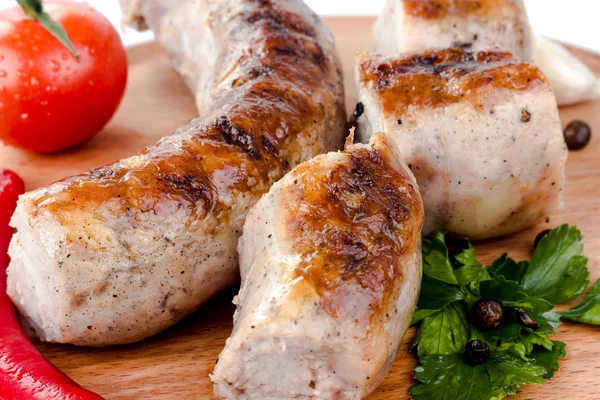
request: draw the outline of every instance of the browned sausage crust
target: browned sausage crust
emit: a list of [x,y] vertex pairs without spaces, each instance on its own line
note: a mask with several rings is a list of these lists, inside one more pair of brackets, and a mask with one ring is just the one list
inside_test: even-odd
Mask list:
[[[227,169],[227,179],[219,185],[231,190],[262,193],[292,167],[305,159],[328,150],[323,145],[311,152],[299,148],[298,139],[326,115],[325,106],[313,100],[312,93],[328,83],[323,78],[333,70],[341,76],[336,60],[325,54],[317,39],[316,31],[306,18],[286,10],[276,8],[270,0],[248,1],[253,6],[251,10],[232,17],[224,26],[229,30],[224,34],[233,42],[248,42],[248,51],[237,55],[237,60],[228,69],[236,74],[229,90],[219,91],[210,117],[196,119],[186,126],[176,131],[175,135],[187,136],[181,140],[166,140],[142,152],[145,163],[132,165],[113,164],[64,180],[59,189],[70,197],[65,201],[46,201],[54,195],[53,191],[37,197],[36,205],[46,207],[52,212],[64,213],[70,207],[88,207],[102,204],[117,197],[123,213],[151,211],[160,200],[179,201],[185,206],[197,208],[199,202],[203,203],[203,209],[216,215],[224,214],[218,194],[220,188],[215,183],[215,172]],[[338,122],[338,132],[324,132],[321,134],[337,136],[340,147],[343,139]],[[341,120],[344,113],[342,103],[327,105],[337,107],[337,117]],[[332,85],[327,90],[340,92],[340,88]],[[226,80],[229,73],[224,73],[219,79]]]
[[471,51],[462,47],[395,55],[362,54],[358,70],[359,101],[363,104],[364,113],[358,120],[358,130],[361,141],[368,140],[372,132],[384,132],[389,135],[415,175],[424,200],[426,217],[424,227],[425,235],[441,228],[454,236],[482,239],[514,233],[536,223],[558,207],[565,177],[564,172],[567,155],[554,96],[546,78],[536,66],[515,58],[510,53],[498,51]]
[[294,169],[272,187],[250,211],[238,246],[242,283],[236,302],[233,332],[220,356],[211,378],[215,384],[215,394],[226,399],[364,399],[379,385],[391,366],[415,308],[421,281],[421,230],[424,216],[422,200],[415,180],[390,138],[377,133],[368,144],[349,145],[345,151],[320,155]]
[[430,49],[443,49],[461,44],[469,44],[476,50],[500,49],[509,52],[526,61],[531,61],[533,57],[533,34],[528,19],[524,0],[387,0],[383,11],[374,26],[374,36],[371,46],[371,50],[384,55],[415,52]]
[[393,113],[399,117],[405,117],[410,108],[421,109],[438,108],[465,101],[480,109],[493,93],[507,91],[521,92],[548,86],[547,79],[536,65],[521,61],[508,52],[494,51],[470,51],[468,47],[455,47],[442,50],[430,50],[419,53],[409,54],[404,57],[374,57],[366,56],[361,58],[359,68],[359,80],[361,85],[369,85],[378,93],[384,113]]
[[293,279],[300,278],[322,298],[321,305],[334,317],[355,312],[347,307],[348,296],[352,297],[357,290],[369,300],[368,304],[363,304],[375,318],[369,325],[370,329],[383,329],[385,311],[390,309],[389,299],[396,294],[395,288],[402,281],[404,256],[415,252],[416,247],[420,245],[420,234],[423,222],[422,201],[412,175],[407,169],[399,168],[392,150],[393,144],[378,136],[376,145],[369,147],[354,147],[346,153],[345,163],[333,164],[328,168],[315,168],[316,161],[300,165],[292,172],[294,181],[299,183],[289,187],[285,201],[287,212],[288,236],[295,254],[300,254],[301,260],[292,275]]
[[[175,59],[184,53],[185,44],[212,49],[206,56],[212,68],[197,72],[200,103],[208,104],[200,117],[136,156],[60,182],[47,188],[28,193],[21,199],[14,223],[19,231],[12,247],[13,262],[9,270],[9,293],[43,340],[88,345],[103,345],[132,342],[153,335],[186,316],[215,293],[234,283],[238,278],[235,247],[248,209],[288,170],[318,154],[342,147],[345,122],[344,100],[340,64],[332,37],[319,19],[300,0],[214,0],[167,2],[160,0],[146,0],[141,6],[154,12],[151,23]],[[40,294],[33,287],[43,274],[57,277],[43,283],[51,300],[43,312],[35,308]],[[204,30],[199,37],[192,35],[199,26]],[[198,66],[207,61],[198,56]],[[202,14],[192,19],[190,13]],[[26,254],[35,253],[35,260]]]
[[500,12],[504,9],[512,13],[516,13],[520,11],[518,4],[513,0],[404,0],[406,13],[412,17],[426,19],[441,19],[450,16],[466,17],[470,15],[476,15],[482,17],[486,17]]

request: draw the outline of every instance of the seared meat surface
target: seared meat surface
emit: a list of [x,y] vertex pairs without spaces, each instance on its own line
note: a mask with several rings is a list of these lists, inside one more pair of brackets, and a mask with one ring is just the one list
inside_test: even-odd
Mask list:
[[539,221],[559,206],[564,183],[567,155],[555,98],[543,73],[535,66],[516,59],[509,53],[492,51],[472,52],[459,48],[424,52],[388,57],[367,53],[360,58],[358,69],[359,100],[364,104],[364,115],[358,119],[360,140],[367,141],[373,132],[387,132],[415,175],[425,203],[426,217],[424,229],[425,235],[441,228],[457,236],[481,239],[509,234],[523,229]]
[[226,399],[360,399],[372,392],[380,383],[391,366],[415,308],[421,280],[421,229],[423,221],[423,205],[414,177],[395,150],[391,136],[375,135],[368,145],[352,145],[344,151],[319,156],[297,167],[276,184],[250,211],[238,249],[243,284],[237,297],[233,331],[211,377],[215,383],[215,394]]
[[388,0],[384,10],[375,25],[372,50],[385,55],[406,52],[411,52],[428,49],[446,48],[458,45],[470,44],[473,50],[489,50],[495,48],[508,51],[525,60],[533,60],[533,37],[523,0]]
[[42,341],[98,346],[135,342],[154,335],[190,314],[211,296],[238,281],[237,243],[247,212],[265,192],[291,168],[319,154],[340,148],[344,140],[345,116],[341,69],[333,39],[322,22],[300,0],[186,0],[182,1],[142,0],[133,8],[149,22],[196,94],[202,116],[135,156],[23,195],[11,223],[18,230],[9,249],[12,261],[8,270],[8,293]]

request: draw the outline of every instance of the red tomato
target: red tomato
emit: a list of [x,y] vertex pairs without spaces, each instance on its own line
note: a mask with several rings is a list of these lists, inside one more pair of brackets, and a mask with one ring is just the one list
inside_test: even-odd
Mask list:
[[45,10],[53,19],[61,24],[79,53],[79,60],[36,20],[28,18],[19,7],[0,12],[0,141],[34,152],[45,153],[54,152],[84,142],[99,133],[115,112],[122,98],[127,80],[127,56],[117,31],[103,15],[86,4],[69,1],[44,2]]

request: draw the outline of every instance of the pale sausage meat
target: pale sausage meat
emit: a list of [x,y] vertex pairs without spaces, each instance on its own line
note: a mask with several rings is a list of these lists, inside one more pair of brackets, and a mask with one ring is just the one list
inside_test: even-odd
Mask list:
[[543,219],[559,206],[564,185],[567,154],[555,98],[544,74],[535,66],[514,58],[510,53],[493,51],[472,52],[461,47],[386,57],[374,54],[363,54],[358,65],[359,100],[364,106],[364,114],[358,118],[358,130],[361,141],[368,141],[373,132],[386,132],[415,175],[425,203],[426,217],[424,233],[428,234],[441,228],[454,235],[478,240],[517,232]]
[[385,55],[429,49],[446,48],[458,45],[470,44],[474,50],[488,50],[495,48],[508,51],[525,60],[533,60],[533,35],[523,0],[388,0],[382,13],[374,26],[374,35],[371,50]]
[[196,94],[201,116],[137,155],[21,196],[11,225],[18,229],[10,247],[11,263],[8,270],[8,294],[40,338],[45,341],[100,346],[135,342],[153,336],[191,313],[214,294],[236,283],[239,277],[236,247],[248,209],[278,180],[292,168],[316,155],[341,148],[345,134],[345,117],[341,67],[332,36],[320,19],[299,0],[142,0],[131,3],[155,32]]
[[280,181],[250,210],[238,248],[242,278],[232,333],[211,377],[215,384],[215,394],[226,399],[262,400],[271,399],[362,399],[377,387],[391,366],[415,308],[421,281],[421,230],[423,219],[422,201],[413,175],[402,161],[390,136],[375,135],[369,144],[352,145],[344,151],[320,156],[297,167]]

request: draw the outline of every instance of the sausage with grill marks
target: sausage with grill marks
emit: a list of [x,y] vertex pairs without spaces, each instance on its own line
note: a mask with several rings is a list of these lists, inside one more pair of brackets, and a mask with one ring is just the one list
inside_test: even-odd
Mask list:
[[186,316],[219,291],[239,281],[236,246],[248,210],[269,187],[293,167],[321,153],[342,147],[345,125],[345,117],[341,67],[332,36],[318,17],[299,0],[216,0],[186,1],[144,0],[124,4],[150,25],[195,94],[201,116],[137,155],[23,195],[11,223],[18,230],[9,249],[12,261],[8,270],[8,293],[41,340],[91,346],[104,346],[138,341],[160,332]]

